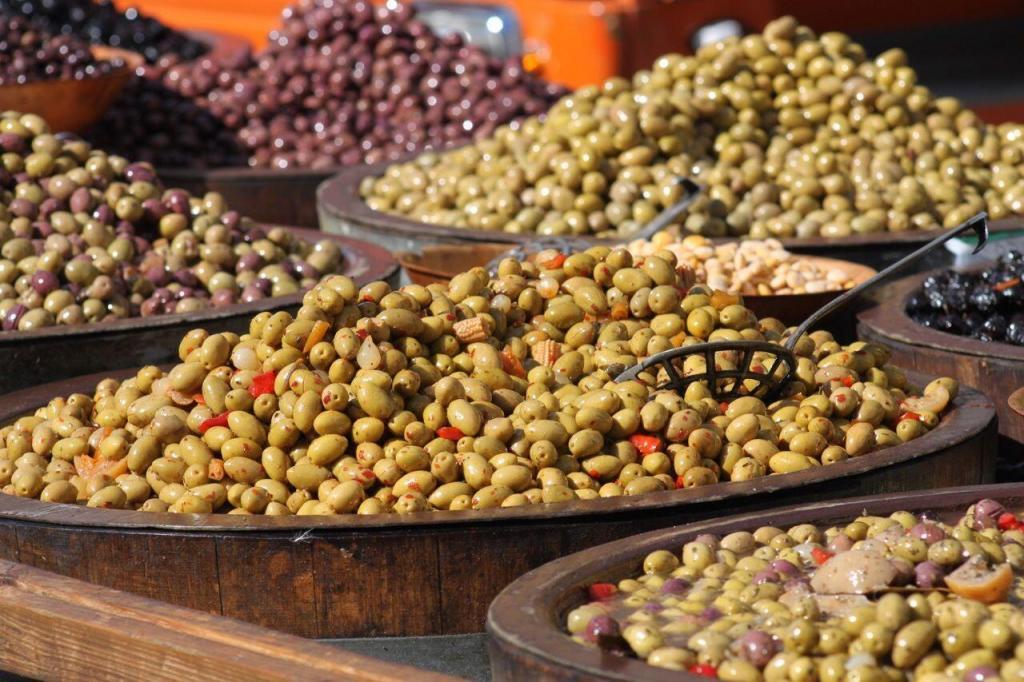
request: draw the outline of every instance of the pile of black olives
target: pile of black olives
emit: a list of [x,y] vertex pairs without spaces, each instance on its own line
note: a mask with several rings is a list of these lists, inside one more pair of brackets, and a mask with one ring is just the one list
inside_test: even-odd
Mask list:
[[438,36],[416,17],[412,5],[395,2],[376,7],[370,0],[305,0],[284,10],[279,28],[270,33],[268,46],[255,55],[210,55],[190,62],[168,54],[142,70],[145,77],[126,90],[90,139],[98,146],[164,167],[245,165],[276,168],[317,168],[396,160],[420,150],[445,148],[491,134],[501,125],[546,111],[565,91],[526,72],[518,58],[500,60],[465,42],[460,35]]
[[134,8],[129,8],[122,12],[109,0],[0,0],[0,12],[5,15],[30,17],[36,24],[54,34],[72,35],[96,44],[104,44],[141,53],[149,62],[155,62],[161,55],[169,53],[193,60],[207,50],[204,44],[170,28],[154,18],[144,15]]
[[984,341],[996,341],[1024,346],[1024,253],[1014,250],[1005,253],[989,268],[973,273],[950,271],[930,276],[922,282],[922,287],[907,301],[906,312],[914,320],[925,326],[953,334],[972,337]]
[[122,60],[98,60],[91,53],[89,45],[72,36],[52,34],[21,16],[0,15],[0,85],[22,84],[34,81],[58,79],[85,79],[102,75],[122,66]]

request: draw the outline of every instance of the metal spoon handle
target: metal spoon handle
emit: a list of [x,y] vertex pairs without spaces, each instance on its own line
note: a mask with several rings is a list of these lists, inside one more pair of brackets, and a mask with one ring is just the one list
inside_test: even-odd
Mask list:
[[679,200],[663,210],[640,231],[631,236],[632,239],[648,239],[658,232],[668,227],[692,204],[702,191],[702,187],[689,178],[677,177],[676,182],[683,190],[684,194]]
[[870,278],[827,303],[810,316],[796,329],[787,342],[786,347],[792,350],[801,336],[811,327],[837,310],[845,306],[864,292],[878,284],[893,274],[903,269],[950,240],[962,233],[973,230],[980,241],[972,253],[978,253],[986,244],[989,236],[986,212],[980,212],[960,225],[943,233],[920,248],[879,272]]

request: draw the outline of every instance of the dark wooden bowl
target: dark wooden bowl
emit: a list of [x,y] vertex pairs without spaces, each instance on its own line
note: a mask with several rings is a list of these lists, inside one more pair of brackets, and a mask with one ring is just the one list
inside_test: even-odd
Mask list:
[[599,581],[615,581],[641,572],[644,557],[653,550],[666,549],[676,552],[700,533],[724,534],[769,525],[783,528],[802,523],[824,525],[851,520],[863,514],[887,515],[896,511],[933,511],[952,520],[981,498],[990,497],[1017,508],[1024,506],[1024,484],[973,486],[896,495],[890,494],[787,508],[765,513],[741,515],[642,534],[595,547],[560,559],[527,574],[503,590],[489,607],[487,624],[493,678],[496,682],[542,679],[548,681],[609,680],[643,680],[651,682],[698,681],[707,679],[688,673],[656,668],[636,659],[603,656],[598,650],[577,644],[564,631],[566,612],[586,602],[586,586]]
[[[990,481],[996,454],[992,403],[975,391],[964,389],[938,427],[914,442],[803,472],[638,496],[473,512],[442,511],[407,515],[285,517],[163,514],[95,509],[0,495],[0,555],[46,570],[208,612],[229,616],[294,634],[318,638],[452,634],[482,631],[487,604],[501,588],[527,571],[559,556],[638,532],[739,512],[769,509],[781,504]],[[62,394],[92,391],[104,374],[68,380],[0,397],[0,424],[5,424]]]
[[[223,331],[247,331],[250,318],[260,311],[278,309],[297,310],[301,303],[302,293],[200,312],[129,318],[108,322],[71,326],[59,325],[31,331],[0,332],[0,394],[64,378],[101,371],[176,361],[178,340],[190,329],[203,327],[212,332]],[[290,228],[294,233],[308,240],[331,239],[338,241],[345,260],[345,273],[359,283],[392,278],[398,271],[397,261],[386,251],[377,246],[308,229]]]
[[858,314],[858,333],[861,338],[882,343],[893,349],[893,363],[926,374],[954,377],[963,384],[973,386],[993,399],[999,419],[999,430],[1005,445],[1000,450],[1000,475],[1024,476],[1024,420],[1012,411],[1006,400],[1014,390],[1024,385],[1024,347],[995,342],[987,342],[943,332],[920,325],[905,313],[905,303],[930,273],[923,273],[899,280],[885,289],[878,305]]
[[120,57],[124,64],[106,73],[92,78],[35,80],[24,84],[11,84],[0,86],[0,110],[11,110],[37,114],[46,120],[52,131],[80,133],[90,128],[104,115],[127,83],[133,72],[142,62],[142,57],[136,53],[105,46],[93,46],[91,50],[95,58],[105,61]]
[[[400,216],[371,210],[359,195],[359,186],[364,177],[381,175],[390,163],[344,167],[335,175],[321,184],[317,191],[317,207],[321,229],[377,243],[395,252],[420,252],[427,246],[445,244],[505,243],[513,246],[536,240],[535,234],[514,234],[426,224]],[[896,261],[935,237],[939,231],[907,231],[857,235],[834,239],[820,237],[780,240],[787,249],[795,252],[828,257],[839,255],[844,259],[879,269]],[[990,229],[997,232],[1019,230],[1024,224],[1020,219],[992,221]],[[595,244],[620,244],[632,238],[580,238],[581,242]],[[717,242],[730,241],[724,238],[711,240]]]
[[[398,260],[412,282],[425,285],[432,283],[448,283],[452,277],[473,267],[485,265],[509,249],[509,244],[447,244],[425,247],[421,253],[406,252],[397,254]],[[778,318],[787,325],[796,325],[802,322],[814,312],[839,295],[842,291],[828,291],[819,293],[771,295],[744,295],[744,302],[759,318],[770,317]],[[842,270],[855,284],[859,284],[878,272],[872,268],[848,261],[807,255],[805,259],[814,262],[824,270]],[[834,320],[830,325],[835,326]]]

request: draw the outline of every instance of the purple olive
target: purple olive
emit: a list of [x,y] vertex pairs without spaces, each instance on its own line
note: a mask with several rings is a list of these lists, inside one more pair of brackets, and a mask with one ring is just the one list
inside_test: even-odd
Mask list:
[[21,318],[28,310],[23,304],[17,303],[7,310],[3,317],[2,325],[3,331],[11,331],[17,329],[19,323]]
[[269,278],[263,277],[259,277],[253,281],[252,285],[261,291],[265,296],[269,296],[272,292],[273,286],[273,282]]
[[240,297],[240,301],[244,303],[249,303],[261,300],[267,296],[257,287],[250,285],[244,288]]
[[37,205],[26,199],[18,197],[14,199],[9,203],[8,208],[13,215],[26,218],[33,220],[38,216],[39,210]]
[[1004,506],[997,501],[987,498],[981,500],[974,505],[974,526],[976,530],[996,527],[999,516],[1006,511]]
[[687,591],[691,586],[689,582],[680,578],[668,578],[663,583],[659,591],[664,594],[681,594]]
[[69,206],[72,212],[76,213],[89,212],[93,206],[93,198],[88,189],[84,187],[80,187],[73,192],[69,200]]
[[236,272],[240,273],[248,271],[255,271],[262,267],[264,263],[263,259],[258,253],[250,251],[239,257],[236,263]]
[[700,617],[703,621],[712,622],[718,620],[724,615],[719,609],[713,606],[708,606],[701,612]]
[[699,534],[693,541],[707,545],[712,551],[716,551],[719,547],[719,539],[717,535],[711,534]]
[[941,566],[934,562],[930,561],[925,561],[916,565],[914,570],[916,586],[923,589],[930,589],[944,585],[944,580],[945,572]]
[[316,267],[305,261],[300,260],[295,262],[295,274],[299,277],[305,279],[319,279],[320,274]]
[[650,614],[654,614],[663,611],[665,607],[661,604],[657,602],[647,602],[643,607],[643,611]]
[[775,559],[770,563],[770,568],[777,573],[789,577],[793,577],[799,575],[800,571],[796,566],[787,560],[783,559]]
[[777,583],[780,579],[780,575],[776,572],[770,569],[762,569],[752,577],[752,584],[758,585],[766,583]]
[[619,637],[621,634],[621,630],[617,621],[608,615],[599,615],[591,619],[584,630],[583,636],[585,640],[593,643],[597,642],[599,637]]
[[37,270],[31,277],[30,283],[33,289],[42,296],[46,295],[57,289],[60,285],[58,277],[52,272],[45,270]]
[[988,666],[976,666],[965,673],[963,677],[963,682],[982,682],[989,679],[994,680],[1000,679],[1000,673],[995,668]]
[[924,522],[917,524],[911,528],[909,532],[911,536],[920,539],[930,545],[945,539],[946,533],[941,527],[934,523]]
[[193,271],[187,268],[182,268],[175,271],[173,277],[174,280],[184,286],[194,288],[198,288],[200,285],[200,281]]
[[170,275],[164,267],[160,266],[151,266],[144,271],[143,276],[157,287],[162,287],[169,283],[171,278]]
[[834,553],[843,552],[850,550],[854,543],[852,539],[844,533],[840,533],[828,541],[827,548]]
[[762,668],[781,650],[779,642],[769,634],[760,630],[750,630],[740,637],[736,642],[740,657],[757,667]]
[[116,215],[113,208],[106,204],[101,204],[94,209],[93,214],[94,219],[106,225],[110,225],[114,224],[117,216]]
[[233,305],[237,302],[235,291],[231,289],[220,289],[212,294],[211,301],[212,305],[217,308]]

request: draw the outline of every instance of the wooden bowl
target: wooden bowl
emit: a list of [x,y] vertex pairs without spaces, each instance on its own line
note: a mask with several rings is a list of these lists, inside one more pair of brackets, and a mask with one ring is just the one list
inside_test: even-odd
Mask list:
[[[995,433],[992,403],[975,391],[964,389],[936,429],[909,443],[834,464],[800,472],[638,496],[470,512],[441,511],[406,515],[291,516],[287,517],[167,514],[104,510],[0,495],[0,556],[87,581],[309,637],[347,637],[431,635],[481,632],[487,605],[500,589],[529,570],[566,554],[638,532],[745,511],[766,510],[782,504],[991,481],[995,454]],[[0,426],[63,394],[92,391],[101,377],[132,375],[131,371],[76,378],[0,396]],[[912,375],[911,380],[922,384],[926,377]]]
[[120,93],[137,67],[144,61],[137,53],[105,46],[93,46],[91,50],[96,59],[107,60],[119,58],[125,63],[121,66],[97,77],[80,79],[56,79],[32,81],[24,84],[12,84],[0,86],[0,110],[10,110],[37,114],[46,120],[52,131],[79,133],[87,130],[103,116]]
[[[345,167],[335,175],[321,184],[317,191],[317,207],[321,229],[377,243],[394,252],[420,252],[426,247],[441,244],[459,244],[504,243],[513,246],[536,240],[536,234],[517,234],[426,224],[401,216],[374,211],[368,207],[359,194],[359,186],[365,177],[380,176],[391,163]],[[896,261],[935,237],[939,231],[907,231],[857,235],[836,239],[817,237],[800,239],[790,238],[780,240],[787,250],[823,257],[839,255],[844,259],[879,269]],[[990,221],[990,231],[999,232],[1019,230],[1024,224],[1021,219]],[[633,240],[629,237],[611,238],[580,237],[581,243],[615,245]],[[932,264],[917,267],[935,267],[941,263],[925,259]],[[722,238],[711,241],[724,243],[730,239]]]
[[[177,361],[177,346],[180,339],[190,328],[203,327],[212,332],[227,331],[242,332],[248,329],[250,318],[260,311],[283,309],[295,312],[301,305],[302,293],[196,312],[121,319],[116,321],[70,326],[58,325],[30,331],[0,332],[0,394],[30,386],[93,372]],[[343,253],[345,274],[361,284],[376,280],[386,280],[396,275],[398,266],[391,254],[378,246],[302,228],[289,228],[295,235],[311,241],[327,238],[337,241]]]
[[972,386],[994,399],[1003,445],[1000,450],[1000,474],[1017,477],[1024,474],[1024,461],[1021,450],[1024,439],[1024,421],[1013,412],[1004,397],[1024,385],[1024,347],[996,342],[987,342],[943,332],[920,325],[908,316],[905,309],[906,302],[931,272],[900,279],[885,289],[878,305],[858,314],[858,334],[863,339],[882,343],[892,348],[892,363],[927,374],[953,377],[965,385]]
[[953,521],[975,502],[987,496],[1018,508],[1024,505],[1024,484],[994,486],[974,486],[897,495],[882,495],[788,508],[765,513],[736,516],[652,532],[609,543],[554,561],[522,577],[502,591],[489,608],[487,624],[493,679],[497,682],[540,679],[548,681],[605,680],[644,680],[648,682],[700,681],[708,678],[650,666],[639,660],[609,656],[573,641],[565,632],[565,614],[586,601],[586,586],[599,581],[614,581],[641,573],[644,556],[658,548],[678,552],[682,546],[704,532],[722,536],[740,530],[752,531],[763,525],[785,528],[802,523],[825,525],[850,521],[863,514],[887,515],[897,511],[934,512]]
[[[422,253],[397,253],[398,260],[412,282],[425,285],[437,282],[447,284],[453,276],[470,268],[484,265],[511,248],[509,244],[447,244],[423,247]],[[745,305],[759,317],[774,317],[789,325],[797,325],[818,309],[839,295],[842,291],[828,291],[820,293],[800,294],[786,294],[767,296],[756,295],[744,296]],[[855,284],[859,284],[878,272],[872,268],[848,261],[814,256],[804,256],[805,260],[812,262],[824,270],[841,270]],[[830,330],[839,323],[835,320],[828,320]],[[852,325],[848,325],[850,337],[853,332]]]

